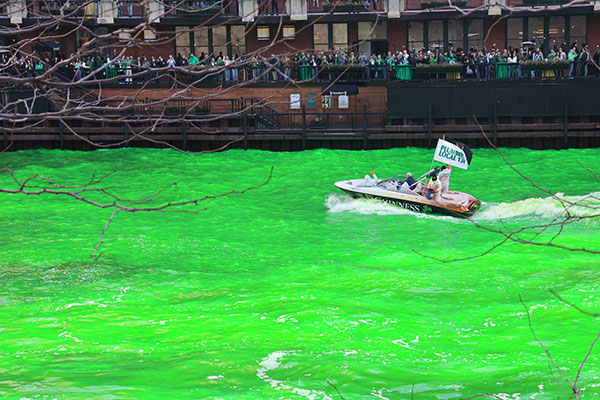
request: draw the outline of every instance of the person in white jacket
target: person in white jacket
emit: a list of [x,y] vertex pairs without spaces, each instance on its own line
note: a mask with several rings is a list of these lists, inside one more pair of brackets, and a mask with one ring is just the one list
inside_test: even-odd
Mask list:
[[447,163],[446,165],[442,167],[438,175],[438,178],[440,182],[442,187],[441,189],[441,193],[442,195],[449,192],[449,181],[452,170],[450,166]]

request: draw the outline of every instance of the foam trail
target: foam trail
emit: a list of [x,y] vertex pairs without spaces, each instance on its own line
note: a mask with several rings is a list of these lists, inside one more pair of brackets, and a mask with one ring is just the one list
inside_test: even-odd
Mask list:
[[319,390],[313,390],[298,388],[289,385],[280,380],[273,379],[268,374],[268,372],[276,369],[281,366],[281,360],[284,356],[291,355],[295,355],[295,351],[276,351],[263,358],[259,364],[261,367],[256,370],[257,377],[270,384],[271,387],[277,390],[291,391],[294,394],[296,394],[309,400],[316,400],[320,399],[325,400],[334,400],[324,392]]
[[330,213],[334,213],[349,212],[366,215],[410,215],[419,218],[426,218],[444,220],[461,223],[462,219],[449,216],[442,216],[415,212],[386,203],[380,200],[360,198],[354,198],[348,195],[340,194],[330,194],[326,199],[325,204]]
[[[472,218],[475,220],[495,220],[528,216],[540,217],[544,219],[549,219],[559,217],[565,213],[565,209],[560,201],[552,197],[544,198],[532,198],[511,202],[492,204],[488,204],[483,207],[483,210],[475,214]],[[600,192],[596,192],[581,196],[566,196],[558,192],[557,197],[564,200],[594,207],[592,208],[575,205],[568,208],[571,215],[580,217],[592,215],[600,213]]]

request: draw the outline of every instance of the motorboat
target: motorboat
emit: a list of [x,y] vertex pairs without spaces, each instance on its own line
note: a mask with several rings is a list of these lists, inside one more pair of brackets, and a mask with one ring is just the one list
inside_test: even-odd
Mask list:
[[[352,179],[335,182],[335,186],[354,197],[360,197],[378,199],[391,204],[402,207],[410,211],[441,214],[463,217],[467,217],[473,214],[479,209],[481,202],[471,195],[463,192],[445,190],[433,191],[428,189],[424,182],[428,178],[434,179],[440,171],[439,166],[424,174],[417,180],[413,179],[407,180],[408,176],[398,175],[385,179],[379,179],[371,172],[374,176],[366,175],[364,179]],[[473,154],[465,144],[445,139],[439,139],[434,155],[433,161],[437,161],[466,170],[471,162]]]
[[335,186],[354,197],[362,197],[382,200],[387,203],[402,207],[410,211],[440,214],[464,217],[468,217],[477,211],[481,204],[481,202],[471,195],[462,192],[450,191],[438,195],[428,199],[425,186],[421,184],[412,191],[404,185],[404,176],[398,175],[393,177],[385,179],[354,179],[335,182]]

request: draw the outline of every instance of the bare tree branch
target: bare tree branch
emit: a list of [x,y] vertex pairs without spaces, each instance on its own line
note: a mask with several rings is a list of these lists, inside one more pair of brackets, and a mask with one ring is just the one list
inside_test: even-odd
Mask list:
[[[100,239],[93,251],[91,257],[96,259],[97,251],[104,241],[105,233],[118,212],[166,212],[171,211],[191,213],[198,213],[206,209],[196,210],[181,209],[181,207],[192,205],[196,206],[201,202],[210,199],[215,199],[235,194],[242,194],[262,187],[269,183],[272,177],[274,167],[271,167],[269,175],[265,181],[259,184],[239,190],[232,190],[227,192],[178,201],[173,201],[154,206],[142,206],[152,201],[166,190],[176,185],[176,182],[158,190],[150,196],[141,200],[136,200],[121,198],[110,191],[111,187],[96,188],[91,186],[99,183],[116,171],[111,172],[98,179],[93,176],[87,184],[68,186],[56,184],[52,179],[36,174],[21,182],[10,168],[1,168],[0,172],[7,172],[18,187],[17,189],[6,189],[0,188],[0,193],[5,193],[29,195],[42,195],[51,194],[69,197],[101,209],[113,209],[112,213],[100,235]],[[113,202],[102,202],[86,197],[91,193],[102,193],[113,199]],[[35,179],[40,179],[47,182],[51,187],[27,184]]]

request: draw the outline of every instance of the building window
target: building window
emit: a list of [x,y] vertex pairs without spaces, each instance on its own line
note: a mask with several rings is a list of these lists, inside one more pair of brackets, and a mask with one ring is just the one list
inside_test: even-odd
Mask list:
[[565,17],[561,16],[554,16],[549,18],[549,28],[548,35],[549,43],[548,41],[549,49],[553,49],[557,50],[564,45],[566,40],[565,23]]
[[295,26],[284,26],[283,29],[283,37],[286,38],[291,39],[295,38]]
[[408,45],[409,51],[418,51],[424,48],[424,23],[419,21],[408,21]]
[[373,29],[375,22],[361,21],[358,24],[358,40],[372,40],[370,39],[378,40],[387,40],[387,21],[379,21]]
[[313,24],[313,42],[315,50],[329,50],[329,45],[328,24]]
[[337,50],[338,49],[344,49],[348,47],[348,40],[347,23],[333,23],[333,48]]
[[370,37],[370,33],[372,26],[372,22],[366,21],[359,21],[358,24],[358,40],[368,40]]
[[468,20],[468,35],[467,42],[468,48],[478,50],[485,50],[484,45],[484,37],[485,39],[484,30],[484,25],[482,19]]
[[307,93],[306,102],[306,108],[309,109],[316,109],[316,94]]
[[517,49],[521,48],[524,40],[523,35],[523,18],[509,18],[507,21],[507,48]]
[[[586,36],[587,29],[586,22],[586,16],[580,15],[582,16],[570,16],[570,29],[569,33],[570,45],[577,43],[578,45],[578,49],[581,50],[581,45],[587,41]],[[567,51],[567,49],[564,50]]]
[[223,57],[228,54],[227,49],[227,27],[223,25],[212,28],[212,41],[213,53],[215,57],[221,56]]
[[147,41],[153,41],[157,39],[157,36],[154,30],[150,29],[145,29],[144,32],[144,40]]
[[460,48],[461,50],[463,47],[463,41],[464,35],[463,24],[463,20],[448,20],[448,44],[449,48],[455,51]]
[[131,34],[130,32],[126,32],[120,31],[118,35],[120,41],[126,41],[131,39]]
[[267,26],[259,26],[257,29],[257,39],[260,40],[269,40],[270,36],[269,27]]
[[241,25],[232,25],[230,33],[231,33],[231,41],[232,55],[235,56],[235,55],[240,56],[246,54],[246,49],[245,36],[246,38],[245,26]]
[[544,43],[544,17],[529,17],[528,20],[528,26],[527,39],[535,44],[533,45],[537,47],[542,47]]
[[191,50],[190,47],[190,35],[188,27],[180,26],[176,26],[176,35],[175,39],[176,47],[176,54],[180,54],[184,57],[188,58],[187,57]]
[[434,51],[434,52],[439,51],[443,51],[444,45],[445,45],[444,41],[443,30],[443,21],[438,21],[432,20],[428,22],[428,48]]
[[204,28],[194,32],[194,53],[200,60],[202,62],[204,58],[208,56],[209,50],[208,29]]

